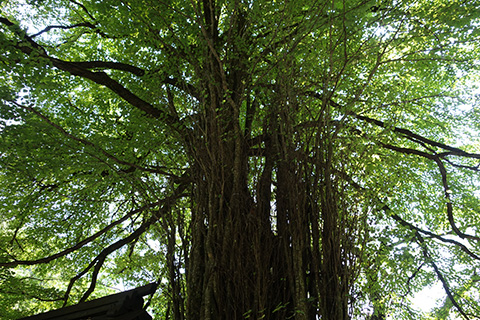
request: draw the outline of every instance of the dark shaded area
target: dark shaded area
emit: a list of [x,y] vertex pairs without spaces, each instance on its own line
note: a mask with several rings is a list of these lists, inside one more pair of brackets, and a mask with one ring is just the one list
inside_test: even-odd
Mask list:
[[143,309],[144,301],[142,297],[154,293],[158,285],[153,283],[138,288],[86,302],[40,314],[24,318],[17,320],[95,320],[152,320],[152,317]]

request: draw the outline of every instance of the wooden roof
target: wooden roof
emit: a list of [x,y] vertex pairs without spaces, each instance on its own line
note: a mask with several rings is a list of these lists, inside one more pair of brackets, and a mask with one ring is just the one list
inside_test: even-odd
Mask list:
[[143,308],[144,301],[142,297],[154,293],[158,284],[153,283],[138,288],[89,301],[75,305],[66,307],[48,312],[24,318],[17,320],[152,320],[152,318]]

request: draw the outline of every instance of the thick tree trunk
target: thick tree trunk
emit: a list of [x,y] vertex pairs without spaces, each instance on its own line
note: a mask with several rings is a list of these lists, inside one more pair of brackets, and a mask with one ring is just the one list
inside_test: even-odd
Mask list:
[[[255,188],[256,197],[252,197],[247,177],[249,153],[244,150],[239,153],[233,148],[228,148],[221,139],[204,144],[206,151],[199,147],[199,170],[196,175],[195,210],[192,214],[192,245],[189,260],[187,284],[188,290],[188,319],[239,319],[250,318],[283,319],[293,316],[297,319],[313,319],[320,314],[327,320],[348,320],[348,287],[345,282],[345,268],[342,250],[342,232],[339,226],[339,214],[334,183],[325,179],[320,206],[313,205],[314,197],[307,192],[312,188],[305,179],[309,174],[303,173],[292,150],[285,146],[285,142],[277,133],[265,142],[263,171]],[[240,173],[234,172],[238,160],[242,164]],[[220,145],[216,151],[206,148],[215,144]],[[200,156],[211,155],[215,152],[215,156],[202,158]],[[270,206],[274,197],[275,207]],[[276,187],[272,196],[272,186]]]
[[[315,319],[321,315],[328,320],[347,320],[347,291],[342,281],[342,264],[336,203],[332,184],[323,190],[325,195],[319,199],[309,193],[320,180],[312,168],[307,170],[308,150],[303,151],[295,142],[295,115],[292,111],[296,100],[288,88],[291,84],[286,79],[275,88],[277,99],[267,109],[263,127],[263,144],[253,156],[247,144],[249,137],[248,113],[242,121],[239,108],[252,93],[247,91],[249,76],[245,71],[249,55],[236,45],[244,38],[246,24],[241,14],[233,17],[229,38],[227,59],[219,60],[215,17],[213,1],[204,0],[206,49],[210,58],[202,68],[203,90],[205,97],[195,130],[199,135],[191,139],[193,145],[189,147],[195,160],[195,186],[191,228],[191,248],[187,270],[187,316],[188,320],[227,319]],[[254,168],[249,166],[251,156],[261,164]],[[240,130],[241,121],[245,122],[245,128]]]
[[327,177],[322,206],[323,227],[322,236],[322,285],[323,316],[327,320],[345,320],[349,319],[347,312],[348,310],[348,292],[344,282],[346,266],[343,263],[341,248],[341,235],[339,229],[339,218],[336,198],[335,200],[334,192],[331,187],[331,182]]

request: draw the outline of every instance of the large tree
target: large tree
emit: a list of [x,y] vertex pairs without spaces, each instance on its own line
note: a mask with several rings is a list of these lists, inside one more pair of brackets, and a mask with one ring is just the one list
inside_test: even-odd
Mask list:
[[479,270],[480,266],[479,159],[478,133],[480,116],[473,89],[478,76],[479,5],[461,0],[378,1],[130,0],[13,0],[0,2],[0,216],[0,317],[9,319],[83,301],[112,292],[110,287],[130,287],[157,281],[160,288],[151,301],[151,312],[159,319],[387,319],[418,319],[423,316],[411,307],[412,295],[433,283],[440,283],[446,295],[430,317],[476,319],[480,313]]

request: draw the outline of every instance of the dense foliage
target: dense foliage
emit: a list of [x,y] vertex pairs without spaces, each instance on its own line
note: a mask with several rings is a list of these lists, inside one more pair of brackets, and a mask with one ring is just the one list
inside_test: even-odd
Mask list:
[[[0,318],[13,319],[108,294],[115,288],[128,288],[158,281],[159,287],[148,308],[157,319],[399,319],[476,319],[480,313],[480,223],[479,204],[480,114],[475,95],[479,64],[479,3],[458,0],[380,1],[126,0],[13,0],[0,2]],[[411,307],[414,294],[436,283],[442,286],[445,298],[427,315]]]

